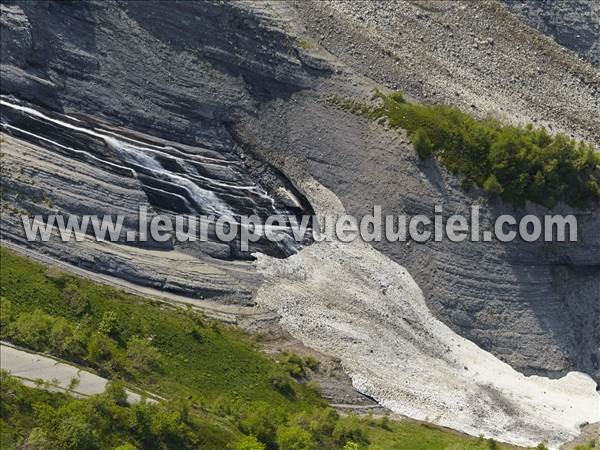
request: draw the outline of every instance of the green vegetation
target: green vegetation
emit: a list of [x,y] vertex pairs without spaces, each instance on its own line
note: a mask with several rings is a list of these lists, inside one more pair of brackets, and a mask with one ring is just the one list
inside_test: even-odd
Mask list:
[[[19,381],[5,374],[1,377],[0,448],[61,449],[232,449],[242,450],[345,449],[450,449],[481,450],[501,447],[493,441],[473,438],[412,421],[396,422],[383,418],[341,416],[327,405],[310,383],[303,383],[317,366],[316,360],[285,352],[271,359],[259,350],[251,337],[234,328],[208,320],[196,311],[142,298],[50,268],[0,248],[1,338],[27,348],[54,354],[113,380],[104,394],[82,399],[23,386]],[[124,385],[153,393],[168,399],[157,404],[146,402],[129,406],[125,403]]]
[[330,99],[333,104],[374,120],[385,119],[391,127],[406,129],[419,156],[424,160],[435,155],[451,172],[463,175],[465,187],[475,183],[490,194],[499,196],[504,200],[519,205],[528,200],[550,207],[561,201],[577,207],[586,207],[600,201],[600,154],[594,152],[592,145],[576,141],[563,134],[550,135],[544,128],[534,129],[531,125],[525,128],[504,125],[493,119],[480,121],[454,107],[443,105],[425,105],[406,102],[401,93],[384,94],[376,92],[374,98],[380,102],[375,106],[360,102],[334,97]]
[[600,447],[599,443],[595,440],[593,440],[588,443],[583,445],[576,445],[578,446],[574,447],[574,450],[592,450],[597,449]]
[[276,359],[279,364],[294,378],[302,378],[307,376],[308,372],[314,370],[318,367],[319,363],[315,358],[309,356],[305,357],[295,354],[287,352],[281,352]]
[[307,50],[313,48],[313,46],[309,40],[302,38],[298,40],[298,43],[301,48]]
[[76,399],[66,394],[25,387],[18,380],[3,373],[0,385],[1,403],[1,448],[22,448],[46,450],[57,449],[130,449],[143,448],[147,449],[180,448],[226,448],[227,443],[236,438],[236,432],[215,417],[208,418],[198,413],[192,414],[190,403],[185,401],[168,401],[155,404],[144,402],[129,406],[124,401],[126,394],[123,386],[116,383],[110,384],[104,394],[82,399]]

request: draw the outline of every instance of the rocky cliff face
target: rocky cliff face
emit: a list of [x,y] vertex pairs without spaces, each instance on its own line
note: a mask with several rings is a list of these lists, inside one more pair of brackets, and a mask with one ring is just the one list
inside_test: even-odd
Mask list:
[[[313,211],[304,187],[314,179],[333,192],[348,212],[361,216],[378,203],[385,213],[430,214],[439,203],[447,215],[467,210],[474,201],[482,206],[482,224],[511,211],[518,215],[541,210],[534,205],[514,212],[510,206],[486,201],[477,191],[464,192],[458,179],[433,162],[420,163],[406,137],[326,104],[325,97],[332,94],[365,99],[375,87],[402,90],[415,100],[452,103],[480,117],[492,115],[511,123],[535,122],[600,144],[600,75],[598,70],[527,27],[496,3],[448,2],[246,2],[2,2],[1,27],[3,195],[2,237],[17,245],[26,246],[18,213],[126,214],[133,230],[138,205],[166,214],[209,212],[256,213],[263,216],[276,211],[295,214]],[[431,311],[451,328],[524,373],[558,377],[577,369],[600,379],[600,239],[598,210],[579,211],[580,242],[569,245],[429,242],[424,244],[382,243],[373,247],[407,269],[418,284]],[[34,248],[75,265],[199,299],[211,298],[230,303],[251,304],[264,279],[248,255],[214,240],[198,245],[150,242],[143,246],[85,241],[66,243],[57,238]],[[273,245],[260,240],[251,250],[282,258],[311,243]],[[342,311],[343,297],[327,304]],[[376,358],[372,354],[356,354],[355,358]]]
[[571,0],[567,2],[546,1],[527,2],[512,0],[503,0],[509,10],[516,14],[532,27],[553,38],[556,42],[580,55],[585,60],[596,66],[600,66],[600,3],[590,0]]
[[[460,104],[477,115],[493,114],[511,122],[543,122],[551,129],[563,129],[575,135],[584,135],[597,144],[598,116],[592,112],[599,100],[599,76],[597,70],[581,63],[549,41],[533,34],[496,4],[470,8],[465,3],[427,2],[427,9],[411,4],[385,2],[386,7],[376,8],[369,2],[340,2],[307,4],[301,1],[297,6],[307,25],[321,39],[320,44],[359,73],[408,93],[421,100]],[[577,368],[599,378],[600,304],[598,212],[577,211],[582,239],[574,245],[469,242],[458,245],[449,242],[403,245],[382,242],[374,246],[407,268],[424,291],[431,310],[448,325],[527,374],[538,373],[555,377]],[[359,217],[372,211],[373,205],[382,205],[384,214],[433,214],[435,205],[442,205],[446,216],[459,212],[467,213],[471,204],[481,204],[482,223],[491,223],[501,213],[513,213],[517,218],[531,212],[541,214],[548,212],[533,205],[515,211],[507,204],[487,204],[477,192],[466,193],[457,180],[436,164],[420,163],[406,138],[305,96],[293,105],[275,102],[264,110],[260,128],[253,119],[246,126],[245,138],[268,151],[270,160],[298,167],[337,194],[347,211]],[[369,96],[369,86],[348,75],[343,91],[335,78],[320,87],[322,91]],[[538,65],[540,69],[532,79],[528,74],[529,67]],[[479,44],[490,36],[494,43],[484,48]],[[294,148],[292,156],[284,149]]]
[[[144,206],[152,213],[258,215],[310,213],[310,207],[282,174],[265,162],[246,154],[227,129],[237,114],[251,114],[257,103],[276,96],[286,96],[311,83],[311,78],[293,54],[288,38],[274,27],[260,24],[259,19],[236,7],[209,3],[172,8],[162,1],[144,8],[126,4],[44,2],[36,4],[2,4],[2,122],[7,144],[7,196],[13,203],[13,211],[26,210],[32,213],[107,214],[126,213],[128,230],[137,230],[136,214],[139,206]],[[243,293],[237,301],[248,301],[254,288],[227,282],[214,286],[181,274],[174,278],[156,270],[156,261],[147,256],[148,266],[137,262],[139,250],[122,244],[110,251],[88,242],[93,250],[75,251],[68,245],[50,241],[45,249],[71,262],[138,282],[201,297],[233,292]],[[194,244],[148,242],[146,250],[158,248],[209,260],[222,267],[218,260],[249,259],[249,252],[241,252],[236,242],[229,245],[218,242],[211,231],[210,242]],[[250,248],[281,256],[289,255],[298,245],[287,237],[278,245],[259,240]],[[5,216],[4,233],[24,244],[22,230],[15,217]],[[243,271],[240,279],[252,277]]]

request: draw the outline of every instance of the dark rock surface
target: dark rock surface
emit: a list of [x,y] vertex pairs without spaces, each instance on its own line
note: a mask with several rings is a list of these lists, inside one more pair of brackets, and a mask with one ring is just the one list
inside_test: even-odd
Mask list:
[[577,0],[561,1],[543,0],[526,2],[519,0],[502,0],[506,5],[508,9],[516,14],[532,27],[553,38],[556,42],[580,55],[584,59],[594,65],[600,66],[600,3],[594,0]]

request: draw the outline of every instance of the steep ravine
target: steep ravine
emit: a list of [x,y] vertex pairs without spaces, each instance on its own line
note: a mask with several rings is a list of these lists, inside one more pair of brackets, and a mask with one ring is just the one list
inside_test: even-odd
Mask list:
[[[25,247],[19,213],[126,214],[133,229],[138,206],[169,214],[217,210],[303,213],[331,201],[331,208],[362,216],[380,203],[385,213],[430,214],[437,203],[448,213],[468,210],[472,203],[481,204],[484,223],[500,213],[544,212],[534,205],[514,211],[510,206],[486,201],[477,191],[464,192],[458,179],[433,162],[421,163],[404,136],[328,105],[323,99],[330,94],[365,99],[375,87],[400,89],[416,100],[452,103],[481,117],[490,114],[512,123],[534,121],[598,143],[599,72],[491,3],[438,2],[428,11],[414,2],[389,2],[375,11],[368,2],[2,2],[1,41],[3,187],[2,238]],[[546,439],[557,444],[576,434],[579,422],[599,419],[593,379],[600,379],[600,221],[597,210],[576,211],[580,219],[580,242],[566,245],[429,242],[425,244],[325,245],[279,247],[260,242],[254,247],[258,262],[215,240],[201,245],[150,242],[143,246],[92,241],[62,243],[58,238],[34,249],[83,268],[198,299],[275,308],[282,316],[282,324],[307,343],[342,359],[356,386],[397,411],[478,434],[482,432],[522,444]]]
[[[259,307],[279,312],[281,325],[308,346],[339,357],[352,379],[355,387],[397,413],[449,427],[475,435],[481,434],[518,445],[533,446],[545,441],[553,449],[578,435],[580,425],[598,421],[596,384],[589,376],[574,372],[556,380],[535,376],[525,376],[454,332],[434,317],[426,305],[421,291],[408,271],[363,242],[357,241],[351,243],[319,242],[282,261],[258,254],[257,268],[266,280],[255,297]],[[304,179],[303,184],[318,212],[326,211],[344,214],[343,206],[330,191],[312,180]]]

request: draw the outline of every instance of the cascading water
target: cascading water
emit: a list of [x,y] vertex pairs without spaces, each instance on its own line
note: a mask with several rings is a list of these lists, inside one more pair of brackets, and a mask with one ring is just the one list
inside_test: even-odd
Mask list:
[[[159,212],[170,214],[229,216],[238,222],[241,215],[255,215],[265,220],[269,215],[296,216],[310,212],[303,209],[297,195],[281,187],[275,192],[268,193],[246,170],[242,160],[233,154],[223,155],[208,149],[181,145],[104,124],[92,118],[76,117],[50,112],[7,96],[1,96],[2,113],[1,120],[3,130],[20,138],[76,159],[85,159],[115,170],[128,171],[139,180],[148,198],[149,203]],[[281,242],[269,242],[264,236],[265,228],[257,228],[257,232],[264,234],[249,251],[259,251],[276,256],[285,256],[295,253],[299,246],[288,226],[270,228],[275,233],[283,233]]]

